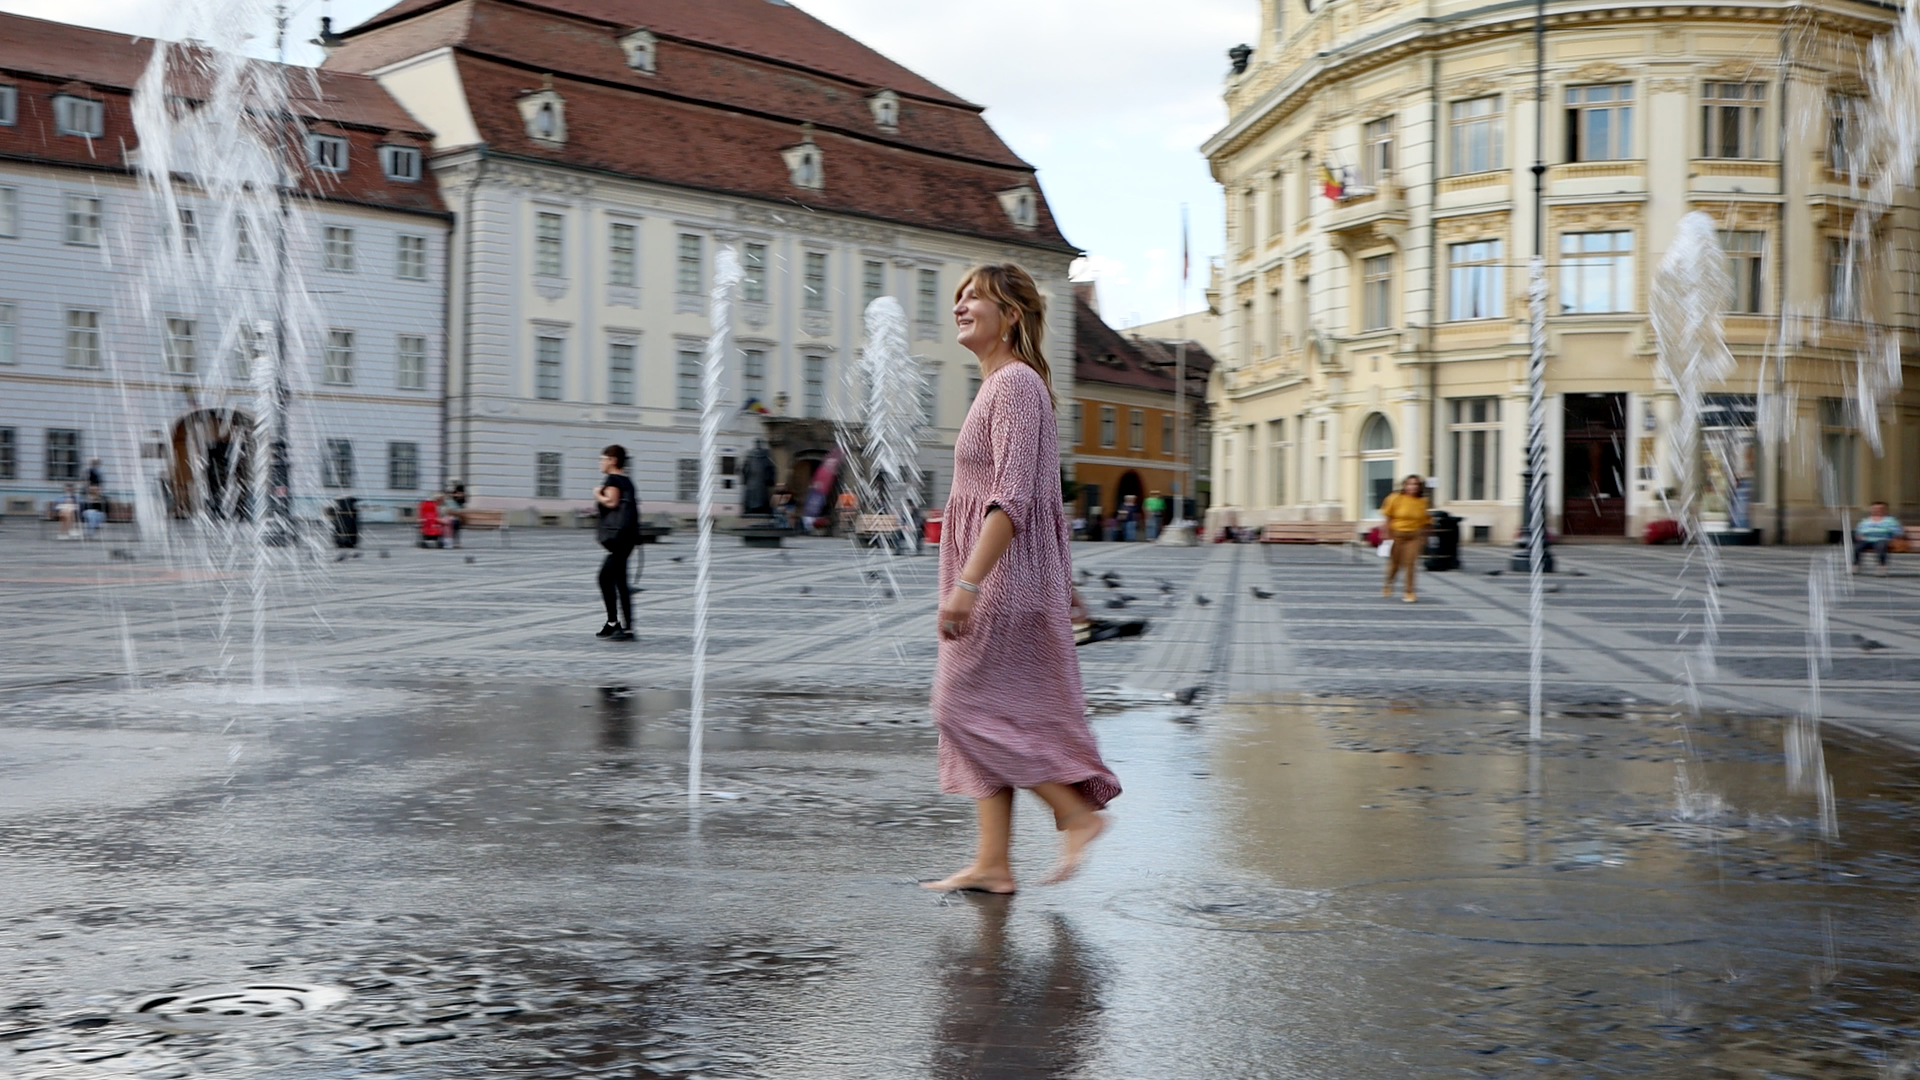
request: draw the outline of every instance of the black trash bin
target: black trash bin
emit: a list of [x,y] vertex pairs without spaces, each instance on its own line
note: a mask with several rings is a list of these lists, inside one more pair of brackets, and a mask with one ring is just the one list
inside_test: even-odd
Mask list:
[[1431,527],[1427,538],[1424,559],[1424,568],[1429,571],[1442,571],[1459,569],[1460,524],[1463,518],[1438,509],[1430,510]]
[[356,498],[349,496],[335,499],[326,511],[331,522],[334,542],[337,548],[357,548],[359,538],[357,504]]

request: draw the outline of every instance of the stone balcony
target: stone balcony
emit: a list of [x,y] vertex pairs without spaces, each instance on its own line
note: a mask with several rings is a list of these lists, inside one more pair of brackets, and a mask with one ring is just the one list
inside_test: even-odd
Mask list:
[[1357,187],[1349,191],[1327,215],[1323,230],[1334,244],[1351,250],[1397,239],[1408,223],[1408,211],[1403,188],[1390,180],[1370,188]]

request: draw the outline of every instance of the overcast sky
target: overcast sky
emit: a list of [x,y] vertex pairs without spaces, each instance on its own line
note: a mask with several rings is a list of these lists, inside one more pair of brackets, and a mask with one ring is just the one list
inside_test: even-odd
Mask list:
[[[1039,170],[1041,183],[1067,238],[1088,252],[1082,273],[1099,281],[1102,313],[1116,327],[1171,316],[1180,310],[1180,206],[1190,206],[1194,277],[1186,298],[1188,311],[1201,306],[1208,259],[1223,250],[1222,200],[1196,147],[1225,121],[1220,92],[1228,48],[1257,34],[1258,0],[973,0],[963,5],[917,0],[793,0],[797,5],[968,100],[988,106],[987,117],[1006,141]],[[255,53],[272,52],[270,5],[246,0],[0,0],[0,10],[138,34],[178,37],[189,31],[185,20],[208,10],[248,9],[260,30]],[[320,51],[303,43],[316,33],[323,0],[293,0],[292,62],[317,63]],[[329,10],[337,27],[351,26],[387,7],[392,0],[332,0]]]

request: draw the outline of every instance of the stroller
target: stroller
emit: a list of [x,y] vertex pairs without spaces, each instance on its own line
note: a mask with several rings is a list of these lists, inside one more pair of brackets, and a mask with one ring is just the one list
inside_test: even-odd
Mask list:
[[436,548],[445,546],[445,524],[440,517],[438,500],[428,499],[420,502],[418,512],[420,531],[418,546],[424,548]]

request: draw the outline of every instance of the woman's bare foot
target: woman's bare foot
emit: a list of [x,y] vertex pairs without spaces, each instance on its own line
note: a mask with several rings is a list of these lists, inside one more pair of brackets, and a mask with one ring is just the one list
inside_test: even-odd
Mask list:
[[1052,873],[1044,880],[1042,884],[1057,884],[1067,881],[1079,870],[1084,862],[1088,847],[1107,829],[1107,822],[1099,812],[1088,810],[1060,826],[1065,834],[1065,846],[1061,860]]
[[1014,893],[1016,889],[1015,880],[1009,871],[984,872],[970,866],[944,879],[920,883],[922,888],[941,892],[970,891],[1004,895]]

